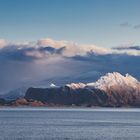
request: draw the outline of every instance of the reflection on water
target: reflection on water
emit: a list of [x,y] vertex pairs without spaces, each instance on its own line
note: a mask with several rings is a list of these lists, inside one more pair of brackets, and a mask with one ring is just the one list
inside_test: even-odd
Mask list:
[[111,139],[120,140],[136,140],[140,139],[140,109],[123,109],[97,108],[93,109],[89,108],[59,108],[0,108],[0,140],[14,140],[18,139],[23,140],[95,140],[113,140]]

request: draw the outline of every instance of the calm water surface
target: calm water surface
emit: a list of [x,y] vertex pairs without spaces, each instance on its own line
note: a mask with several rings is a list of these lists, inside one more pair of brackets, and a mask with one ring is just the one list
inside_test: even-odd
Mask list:
[[103,108],[96,109],[86,108],[82,109],[76,108],[75,109],[71,108],[65,109],[67,108],[0,108],[0,140],[140,140],[140,109],[107,109]]

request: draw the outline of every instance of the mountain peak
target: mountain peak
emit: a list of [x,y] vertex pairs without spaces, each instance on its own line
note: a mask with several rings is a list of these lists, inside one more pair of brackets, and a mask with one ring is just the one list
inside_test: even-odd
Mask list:
[[52,87],[56,87],[56,85],[52,83],[51,82],[50,87],[54,88]]
[[107,88],[111,88],[113,86],[129,86],[134,87],[139,83],[137,79],[136,79],[132,76],[128,74],[124,75],[124,76],[118,72],[114,72],[112,73],[108,73],[104,76],[102,76],[99,80],[94,83],[88,83],[87,86],[89,87],[93,87],[98,88],[104,90]]
[[95,82],[85,84],[83,83],[76,83],[66,84],[66,86],[71,88],[71,89],[86,88],[84,87],[91,88],[95,88],[103,90],[108,89],[114,86],[116,87],[120,86],[118,87],[127,86],[134,87],[134,89],[137,85],[138,83],[139,85],[139,81],[132,76],[127,73],[128,74],[123,75],[118,72],[114,72],[112,73],[108,73],[103,76],[101,76],[99,80]]

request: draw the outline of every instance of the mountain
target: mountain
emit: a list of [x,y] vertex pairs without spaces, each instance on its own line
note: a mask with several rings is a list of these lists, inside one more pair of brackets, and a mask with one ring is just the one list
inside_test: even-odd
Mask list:
[[121,75],[121,74],[117,72],[112,72],[114,73],[108,73],[95,82],[87,83],[74,83],[68,84],[61,86],[57,86],[52,83],[51,83],[50,87],[44,88],[32,88],[34,87],[28,88],[28,89],[24,87],[10,92],[7,94],[0,97],[0,105],[6,104],[7,102],[7,105],[13,105],[20,106],[18,105],[41,106],[61,106],[65,105],[72,106],[92,106],[113,107],[118,107],[125,106],[140,107],[140,82],[132,76],[128,74],[124,75]]
[[43,88],[45,89],[39,88],[29,88],[26,93],[25,98],[26,100],[31,101],[40,101],[44,103],[50,104],[50,103],[62,105],[76,105],[97,106],[109,106],[113,107],[124,106],[140,106],[140,82],[132,76],[128,74],[124,75],[124,76],[117,72],[112,72],[114,73],[108,73],[104,76],[101,77],[98,81],[91,83],[83,84],[85,83],[73,83],[65,85],[66,86],[51,88]]
[[45,89],[39,88],[29,88],[26,93],[25,98],[27,101],[31,102],[36,101],[40,101],[45,104],[48,103],[46,104],[63,105],[74,105],[79,106],[83,105],[87,106],[96,105],[96,106],[106,104],[104,103],[106,96],[106,95],[103,91],[96,89],[91,89],[93,90],[86,88],[80,88],[74,89],[66,85],[65,86],[54,88],[43,88]]
[[0,97],[8,101],[15,100],[19,98],[21,98],[25,96],[26,90],[29,88],[25,87],[22,87],[15,89],[8,92],[2,95],[0,95]]
[[2,98],[0,98],[0,105],[4,105],[6,103],[4,99]]
[[88,83],[87,86],[91,88],[93,87],[96,88],[101,89],[105,91],[107,91],[107,89],[112,89],[112,87],[119,88],[124,88],[128,90],[128,88],[138,88],[137,85],[138,87],[140,83],[139,82],[139,81],[132,76],[128,74],[127,74],[124,76],[117,72],[112,72],[114,73],[108,73],[104,76],[103,76],[97,81],[93,83]]
[[140,82],[132,76],[128,74],[127,74],[124,76],[117,72],[112,72],[114,73],[108,73],[104,76],[101,77],[97,82],[93,83],[89,83],[86,85],[90,88],[95,88],[105,91],[108,97],[109,97],[108,102],[109,103],[113,105],[117,104],[120,105],[135,105],[139,106],[140,104]]

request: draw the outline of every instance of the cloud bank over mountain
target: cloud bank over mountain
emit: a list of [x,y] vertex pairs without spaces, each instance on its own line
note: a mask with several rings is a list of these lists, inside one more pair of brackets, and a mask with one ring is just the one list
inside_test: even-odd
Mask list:
[[94,45],[80,44],[63,40],[59,41],[48,38],[49,39],[42,39],[35,42],[17,43],[11,43],[1,39],[0,42],[0,75],[1,79],[0,80],[0,92],[4,92],[4,91],[22,86],[31,85],[38,83],[46,85],[50,82],[54,82],[56,84],[75,82],[91,82],[95,80],[106,73],[109,72],[117,71],[124,74],[129,73],[133,75],[139,79],[140,77],[139,71],[140,71],[140,46],[123,46],[112,48],[106,48]]

